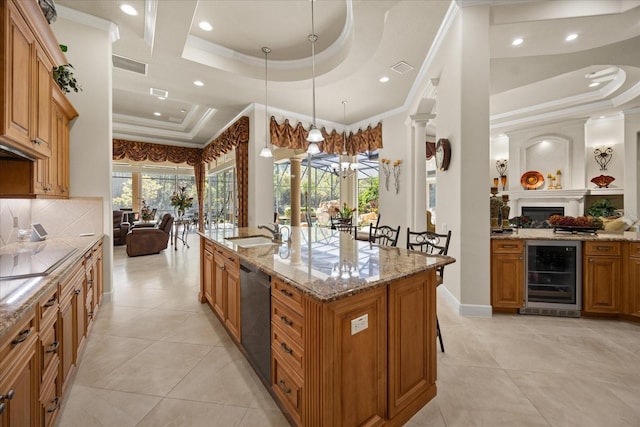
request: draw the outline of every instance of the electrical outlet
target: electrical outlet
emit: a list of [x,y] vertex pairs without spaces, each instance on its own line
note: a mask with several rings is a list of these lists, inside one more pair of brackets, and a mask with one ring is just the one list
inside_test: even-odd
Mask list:
[[18,218],[19,217],[13,217],[13,226],[14,228],[18,228],[19,227]]
[[351,335],[354,335],[368,328],[368,314],[365,314],[361,316],[352,320],[351,321]]
[[446,233],[448,231],[448,227],[447,223],[442,223],[441,227],[442,231],[442,233]]

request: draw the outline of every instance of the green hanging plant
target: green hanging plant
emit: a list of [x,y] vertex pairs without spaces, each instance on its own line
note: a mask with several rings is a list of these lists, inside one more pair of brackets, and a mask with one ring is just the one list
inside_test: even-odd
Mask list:
[[70,64],[64,64],[53,68],[53,77],[56,82],[60,88],[65,94],[71,92],[72,90],[77,93],[83,89],[78,83],[74,76],[72,70],[75,68]]

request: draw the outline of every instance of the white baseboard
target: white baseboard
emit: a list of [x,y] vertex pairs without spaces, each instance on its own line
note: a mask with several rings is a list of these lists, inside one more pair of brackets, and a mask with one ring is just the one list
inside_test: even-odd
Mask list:
[[460,315],[467,317],[492,317],[492,309],[491,305],[462,304],[458,300],[445,286],[440,286],[436,289],[449,305]]
[[112,300],[112,292],[104,292],[102,296],[102,301],[105,302],[111,302]]

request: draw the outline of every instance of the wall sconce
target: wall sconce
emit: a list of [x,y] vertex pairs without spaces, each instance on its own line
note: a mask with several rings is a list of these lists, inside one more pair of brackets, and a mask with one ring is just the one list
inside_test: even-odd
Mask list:
[[499,173],[499,176],[506,176],[506,174],[508,166],[508,160],[504,159],[505,160],[500,160],[496,161],[496,168]]
[[599,165],[601,171],[607,171],[607,166],[612,158],[613,149],[610,147],[606,148],[604,147],[594,149],[594,157],[596,161]]

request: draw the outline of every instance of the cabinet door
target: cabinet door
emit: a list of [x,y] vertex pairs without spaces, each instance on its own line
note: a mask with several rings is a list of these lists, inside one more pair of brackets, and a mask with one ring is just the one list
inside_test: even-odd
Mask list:
[[34,180],[33,190],[34,194],[43,195],[48,195],[51,189],[50,179],[51,173],[51,163],[49,158],[44,159],[38,159],[35,164],[33,182]]
[[607,313],[620,313],[620,295],[621,265],[619,257],[590,256],[586,258],[584,270],[584,309],[586,312]]
[[5,398],[0,404],[4,404],[4,410],[0,417],[0,426],[6,426],[11,427],[15,426],[26,427],[36,426],[38,403],[37,389],[39,380],[36,359],[36,344],[35,340],[29,340],[30,344],[28,349],[20,355],[17,362],[0,383],[0,395],[9,396],[11,398]]
[[51,153],[50,139],[51,133],[51,94],[52,78],[51,73],[52,67],[52,63],[38,43],[34,41],[33,48],[35,51],[35,71],[34,82],[35,86],[33,89],[34,93],[32,111],[31,139],[34,144],[34,149],[45,157],[49,157]]
[[640,258],[629,258],[628,266],[629,270],[628,276],[629,296],[629,314],[640,317]]
[[74,335],[74,325],[72,297],[68,296],[65,300],[61,301],[59,316],[61,348],[59,352],[60,358],[60,375],[62,383],[62,393],[65,391],[74,361],[74,344],[75,340]]
[[519,308],[523,307],[524,278],[524,262],[522,254],[508,254],[493,254],[491,258],[491,300],[493,308]]
[[227,274],[226,276],[224,257],[216,252],[214,255],[215,270],[212,294],[213,299],[212,306],[214,311],[223,322],[225,318],[225,291]]
[[435,270],[398,281],[389,287],[388,294],[389,313],[388,328],[389,333],[388,352],[389,407],[388,412],[389,418],[393,417],[417,398],[432,389],[435,395],[436,369],[436,283]]
[[9,16],[9,27],[6,34],[7,38],[6,44],[8,51],[5,52],[6,68],[3,72],[5,81],[5,96],[3,124],[3,133],[19,147],[31,152],[32,150],[30,138],[31,105],[32,71],[32,48],[35,38],[22,17],[11,2],[6,1],[4,6]]
[[235,266],[227,264],[226,269],[226,307],[225,324],[233,336],[239,341],[241,337],[240,322],[240,284],[239,273],[235,267]]
[[211,306],[213,307],[214,295],[214,274],[216,266],[214,262],[214,256],[212,252],[205,250],[203,257],[203,272],[202,270],[203,278],[203,290],[204,296]]
[[74,315],[73,319],[74,327],[74,363],[76,365],[84,344],[84,339],[86,332],[86,312],[85,299],[84,284],[81,279],[76,285],[73,292],[74,294],[72,300],[73,309]]

